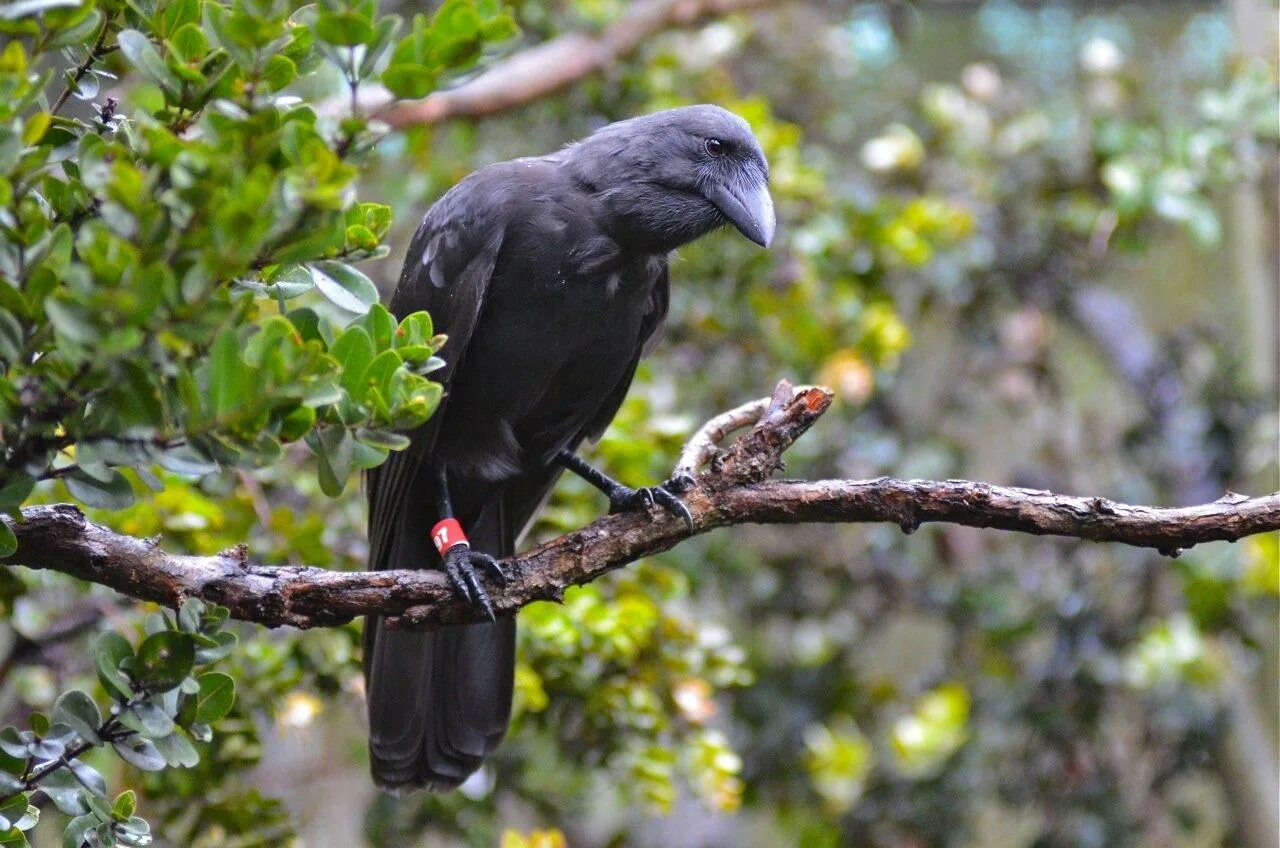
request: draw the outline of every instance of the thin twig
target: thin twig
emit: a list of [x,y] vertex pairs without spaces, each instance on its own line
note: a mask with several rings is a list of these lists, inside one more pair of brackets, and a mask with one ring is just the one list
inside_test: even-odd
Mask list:
[[[393,127],[438,123],[451,118],[488,116],[539,100],[610,67],[637,50],[652,37],[667,30],[693,27],[708,20],[778,5],[782,0],[640,0],[629,5],[624,13],[598,33],[571,32],[496,61],[482,73],[452,89],[436,92],[418,101],[396,101],[389,91],[379,86],[361,87],[359,101],[377,117]],[[320,106],[320,111],[332,114],[348,108],[345,96]]]
[[105,47],[105,41],[110,30],[111,18],[109,17],[103,21],[102,28],[94,45],[90,50],[86,58],[77,68],[72,80],[63,90],[50,111],[50,115],[56,115],[60,110],[74,91],[78,89],[80,81],[90,72],[93,65],[101,58],[111,51]]

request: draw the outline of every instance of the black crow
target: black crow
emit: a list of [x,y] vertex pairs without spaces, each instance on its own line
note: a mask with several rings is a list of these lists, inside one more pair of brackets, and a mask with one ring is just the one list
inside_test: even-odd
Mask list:
[[[375,569],[443,569],[458,591],[493,615],[484,581],[506,579],[494,560],[508,555],[564,468],[579,474],[608,495],[612,511],[660,506],[688,520],[679,480],[637,490],[621,485],[573,455],[583,439],[596,439],[614,417],[639,363],[659,337],[668,305],[669,252],[727,223],[761,246],[769,245],[776,226],[765,158],[746,121],[716,106],[698,104],[614,123],[556,153],[490,165],[466,177],[432,206],[414,235],[390,309],[399,317],[425,309],[448,337],[438,378],[446,388],[445,399],[429,422],[410,435],[413,444],[368,475],[370,566]],[[491,622],[416,633],[386,630],[378,617],[366,622],[364,650],[373,779],[383,788],[456,788],[500,742],[509,722],[515,658],[515,620],[506,616]]]

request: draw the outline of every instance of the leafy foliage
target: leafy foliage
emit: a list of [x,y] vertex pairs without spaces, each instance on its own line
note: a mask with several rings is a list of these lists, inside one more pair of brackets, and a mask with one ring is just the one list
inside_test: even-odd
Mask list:
[[[423,423],[439,401],[440,387],[428,378],[443,337],[434,336],[427,315],[411,315],[398,325],[380,305],[374,284],[350,263],[383,255],[391,216],[386,206],[352,200],[355,166],[378,138],[378,126],[356,114],[335,122],[285,90],[336,68],[351,87],[384,75],[435,78],[473,63],[486,39],[511,35],[510,19],[491,6],[448,2],[429,23],[421,15],[398,43],[399,18],[377,15],[373,2],[294,9],[281,2],[221,3],[202,0],[172,0],[158,4],[90,3],[69,10],[30,5],[1,24],[12,33],[0,64],[5,98],[0,110],[0,340],[0,417],[6,420],[0,508],[12,512],[41,480],[62,478],[73,496],[90,506],[118,510],[133,501],[133,488],[120,469],[132,468],[151,489],[160,487],[153,466],[190,476],[271,464],[292,442],[305,441],[317,455],[323,489],[337,496],[353,470],[372,467],[408,442],[397,433]],[[68,99],[95,100],[106,63],[136,80],[124,108],[111,98],[87,118],[60,114]],[[49,58],[59,52],[77,63],[55,103],[45,102]],[[0,553],[13,551],[8,528],[0,532]]]
[[[477,165],[553,148],[610,120],[687,101],[716,100],[748,117],[768,152],[781,227],[772,253],[720,236],[681,251],[667,336],[593,457],[628,483],[662,479],[683,439],[703,416],[764,393],[778,376],[834,386],[840,402],[790,456],[797,476],[976,476],[1153,502],[1210,498],[1274,481],[1273,404],[1243,381],[1245,353],[1222,292],[1226,191],[1275,167],[1274,67],[1234,61],[1222,13],[1144,5],[1138,13],[990,0],[970,12],[938,15],[921,5],[904,40],[900,4],[791,4],[760,19],[739,16],[657,38],[603,76],[510,116],[389,133],[362,110],[363,87],[380,84],[396,96],[425,96],[512,32],[512,20],[491,3],[446,2],[435,16],[397,22],[367,2],[299,8],[255,0],[47,5],[38,0],[2,10],[0,172],[0,360],[4,361],[1,507],[74,496],[119,530],[201,554],[246,542],[261,560],[359,568],[365,554],[358,498],[330,499],[356,470],[380,461],[439,398],[430,371],[450,350],[422,315],[396,326],[374,301],[396,279],[397,256],[425,205]],[[363,770],[358,627],[303,634],[250,632],[168,719],[178,728],[219,707],[233,679],[237,696],[193,765],[140,773],[102,744],[84,755],[106,784],[132,787],[158,841],[191,846],[288,844],[295,829],[355,843],[360,808],[370,844],[626,844],[716,833],[725,844],[1121,844],[1230,842],[1226,784],[1208,755],[1221,730],[1221,669],[1274,642],[1276,536],[1189,552],[1172,565],[1141,553],[928,528],[906,541],[892,528],[756,530],[705,538],[522,615],[516,726],[496,757],[458,794],[370,800]],[[91,661],[53,648],[15,665],[8,679],[22,709],[60,716],[47,728],[35,717],[15,744],[44,746],[54,723],[98,733],[85,699],[100,711],[133,684],[116,663],[143,655],[141,638],[102,637]],[[21,634],[54,633],[64,616],[104,599],[59,577],[0,571],[0,608]],[[1078,297],[1105,284],[1138,316],[1120,352],[1154,351],[1135,380],[1081,317]],[[609,23],[629,7],[607,0],[521,5],[519,22],[535,41]],[[566,479],[531,537],[578,527],[602,511],[597,492]],[[91,826],[118,825],[131,801],[107,802],[104,788]],[[145,667],[164,682],[166,638],[147,648]],[[321,793],[325,816],[290,818],[278,794],[296,810]],[[304,757],[285,782],[256,767]],[[131,724],[163,731],[165,714],[143,709]],[[110,609],[123,634],[148,611]],[[27,804],[12,799],[12,819],[29,826]]]
[[[314,454],[314,490],[337,497],[355,472],[380,464],[437,407],[442,388],[430,378],[444,341],[424,312],[395,321],[358,263],[386,255],[391,209],[355,199],[355,176],[387,128],[358,111],[334,118],[297,93],[324,88],[335,74],[350,90],[385,78],[392,88],[436,83],[476,62],[487,43],[513,35],[513,22],[496,3],[453,0],[410,24],[366,1],[309,6],[258,0],[104,0],[77,4],[22,2],[0,12],[0,311],[0,509],[14,515],[24,502],[68,495],[91,509],[115,511],[125,527],[163,529],[196,550],[216,536],[224,547],[250,537],[258,504],[220,498],[245,470],[272,467],[303,444]],[[37,787],[70,816],[66,845],[146,844],[152,838],[129,793],[108,800],[103,777],[78,757],[105,747],[143,773],[178,766],[194,776],[138,777],[160,795],[151,805],[166,833],[188,845],[213,844],[229,831],[272,844],[290,833],[281,805],[251,790],[209,791],[256,762],[260,750],[252,715],[292,685],[278,664],[249,700],[235,706],[233,678],[219,671],[192,676],[192,670],[226,655],[235,639],[215,613],[189,605],[175,619],[152,614],[137,646],[111,630],[98,637],[92,653],[100,686],[116,704],[104,721],[90,695],[71,689],[55,701],[52,725],[7,733],[9,777],[4,785],[6,844],[23,844],[38,815],[26,812],[26,797]],[[300,547],[287,531],[278,544],[338,560],[315,542]],[[7,599],[24,595],[30,584],[5,572]],[[0,557],[13,552],[15,541],[8,525],[0,524]],[[213,742],[209,725],[230,713],[224,736]],[[275,528],[295,526],[288,512]]]
[[104,776],[84,759],[96,748],[109,746],[124,762],[144,772],[196,766],[202,757],[196,745],[212,740],[212,726],[229,713],[235,700],[235,682],[223,672],[198,670],[226,657],[235,647],[236,636],[223,630],[228,611],[191,599],[175,615],[154,613],[145,620],[145,636],[135,648],[121,633],[110,629],[99,636],[93,651],[99,683],[111,705],[105,716],[94,697],[76,688],[59,695],[48,718],[34,713],[29,731],[8,727],[0,731],[0,838],[5,845],[28,846],[27,834],[40,819],[38,808],[29,804],[33,792],[41,793],[69,818],[64,831],[63,846],[140,846],[152,843],[150,824],[137,814],[136,792],[127,789],[110,800]]

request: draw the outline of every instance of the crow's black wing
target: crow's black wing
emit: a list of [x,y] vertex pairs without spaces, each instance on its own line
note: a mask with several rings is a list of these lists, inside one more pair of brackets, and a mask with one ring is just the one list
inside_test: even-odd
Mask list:
[[[600,437],[611,422],[626,396],[640,361],[651,352],[662,336],[669,304],[669,275],[668,264],[665,257],[657,270],[658,276],[653,285],[635,349],[635,354],[625,373],[605,400],[588,420],[563,447],[571,452],[575,451],[584,439],[595,441]],[[557,464],[534,469],[511,481],[504,495],[506,518],[518,537],[528,526],[534,516],[549,497],[562,470]]]
[[625,374],[609,397],[576,440],[575,445],[583,439],[597,440],[608,427],[621,405],[632,382],[640,360],[649,354],[661,339],[665,325],[669,304],[669,269],[667,261],[664,257],[658,270],[658,277],[653,286],[641,327],[635,354]]
[[[365,623],[364,660],[370,729],[371,766],[375,781],[385,788],[422,785],[445,789],[460,784],[501,740],[509,719],[515,646],[515,619],[422,633],[386,631],[380,618],[371,618]],[[411,435],[411,446],[369,473],[368,479],[370,564],[373,569],[411,569],[438,566],[439,559],[426,538],[437,511],[436,483],[427,467],[448,402],[448,391],[473,335],[513,212],[501,179],[482,170],[455,187],[430,209],[413,238],[390,310],[399,318],[417,310],[428,310],[437,329],[450,337],[442,352],[446,365],[433,376],[444,384],[447,395],[431,419]],[[497,507],[465,517],[474,547],[498,556],[509,554],[512,538]]]
[[401,277],[389,307],[398,320],[421,309],[430,313],[436,331],[448,334],[448,341],[441,353],[446,365],[431,376],[445,385],[446,395],[432,418],[411,435],[411,447],[391,454],[386,462],[368,473],[370,565],[376,570],[397,567],[388,563],[395,525],[421,463],[431,453],[448,398],[449,382],[466,354],[501,248],[510,210],[503,208],[506,193],[482,170],[456,186],[429,209],[410,243]]

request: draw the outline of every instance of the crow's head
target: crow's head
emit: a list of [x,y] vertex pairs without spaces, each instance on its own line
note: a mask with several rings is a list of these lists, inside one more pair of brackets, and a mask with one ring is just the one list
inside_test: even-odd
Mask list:
[[767,247],[773,238],[775,223],[773,203],[768,190],[769,168],[759,144],[745,120],[715,105],[698,105],[668,110],[608,125],[565,152],[565,160],[576,176],[604,201],[614,219],[613,237],[641,248],[670,250],[725,224],[731,224],[750,240]]

